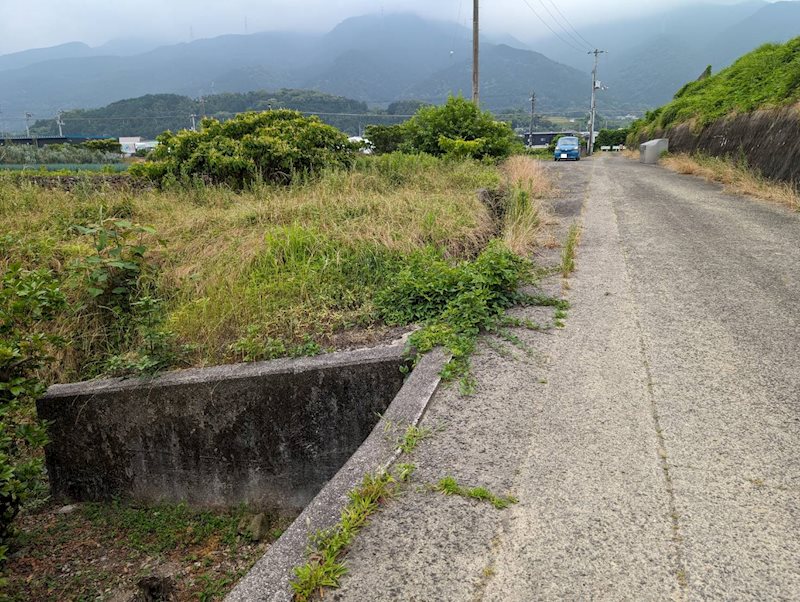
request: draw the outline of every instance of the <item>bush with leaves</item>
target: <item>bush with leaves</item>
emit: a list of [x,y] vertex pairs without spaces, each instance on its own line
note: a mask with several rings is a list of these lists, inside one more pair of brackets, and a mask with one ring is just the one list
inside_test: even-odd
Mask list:
[[404,140],[401,150],[408,150],[438,155],[452,154],[480,159],[487,157],[500,160],[510,155],[517,146],[521,146],[512,129],[507,123],[496,121],[490,112],[481,110],[473,103],[460,96],[456,97],[451,96],[444,105],[421,107],[414,116],[404,124]]
[[163,300],[151,294],[151,280],[155,269],[146,256],[148,248],[143,237],[157,234],[153,228],[122,219],[110,218],[94,224],[73,227],[81,235],[93,237],[94,253],[80,259],[73,264],[73,270],[83,275],[86,289],[94,302],[88,305],[96,312],[104,329],[104,340],[110,355],[101,368],[101,372],[112,375],[139,374],[153,374],[178,363],[185,350],[176,346],[174,334],[163,326],[164,319]]
[[27,271],[13,265],[0,279],[0,565],[5,557],[8,541],[13,532],[12,523],[24,502],[41,486],[42,460],[37,451],[47,442],[46,427],[36,418],[34,402],[46,390],[46,386],[36,375],[49,359],[48,349],[58,340],[41,332],[41,325],[55,316],[66,304],[57,282],[47,270]]
[[118,154],[122,153],[121,143],[117,139],[111,138],[106,139],[94,139],[83,142],[83,146],[87,149],[101,151],[107,153]]
[[404,140],[405,129],[403,124],[397,124],[395,125],[370,125],[365,128],[364,136],[372,145],[373,150],[377,153],[382,154],[387,154],[397,151]]
[[238,189],[259,180],[283,183],[290,183],[296,176],[311,174],[330,167],[350,165],[356,149],[342,132],[324,123],[316,116],[307,117],[296,111],[288,110],[273,111],[244,113],[224,122],[209,118],[203,120],[199,131],[184,130],[177,133],[166,132],[158,137],[159,145],[151,154],[151,161],[132,166],[130,173],[164,183],[169,181],[190,182],[197,179]]
[[453,360],[445,370],[444,377],[467,377],[469,358],[481,330],[497,326],[505,310],[518,303],[528,301],[528,297],[518,291],[520,285],[532,277],[532,263],[514,254],[499,241],[493,241],[475,260],[453,264],[444,259],[437,250],[429,249],[410,257],[389,284],[376,295],[376,307],[387,324],[400,325],[416,323],[424,326],[412,335],[410,343],[422,354],[440,345],[445,347],[453,354]]

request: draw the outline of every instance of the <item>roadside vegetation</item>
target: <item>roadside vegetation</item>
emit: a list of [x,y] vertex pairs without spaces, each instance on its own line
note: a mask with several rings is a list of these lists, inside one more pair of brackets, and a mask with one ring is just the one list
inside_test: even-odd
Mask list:
[[660,164],[671,170],[681,174],[694,175],[723,184],[725,190],[732,193],[746,195],[782,204],[800,212],[800,192],[791,185],[770,180],[760,175],[757,171],[743,163],[738,162],[731,158],[723,158],[711,157],[700,154],[691,155],[685,154],[669,154],[660,159]]
[[790,105],[800,100],[800,36],[783,44],[766,44],[743,56],[729,67],[712,76],[706,73],[698,80],[687,84],[676,93],[673,101],[662,107],[647,113],[644,119],[634,122],[631,128],[630,144],[635,144],[643,135],[650,136],[658,129],[663,129],[689,121],[695,131],[719,119],[735,113],[747,113],[757,110]]
[[[535,274],[528,256],[538,243],[545,212],[542,202],[552,191],[539,163],[531,157],[508,157],[516,147],[511,131],[461,99],[453,99],[444,107],[421,107],[408,129],[413,151],[364,156],[338,131],[314,118],[283,110],[241,115],[224,123],[206,119],[200,132],[164,133],[159,150],[127,176],[66,178],[0,175],[0,307],[3,337],[0,357],[0,572],[10,557],[12,593],[19,597],[33,581],[44,599],[79,598],[96,586],[92,571],[81,559],[75,559],[74,585],[58,585],[57,564],[44,558],[72,523],[105,513],[110,547],[121,545],[132,509],[122,505],[82,505],[73,514],[58,515],[56,501],[47,501],[41,451],[48,434],[35,415],[34,402],[49,384],[111,375],[152,374],[171,368],[304,355],[381,340],[420,325],[411,339],[419,353],[443,344],[455,357],[446,374],[468,384],[468,359],[480,332],[503,324],[503,311],[515,303],[536,303],[517,290]],[[135,520],[157,532],[160,514],[180,512],[167,506]],[[208,579],[231,579],[216,560],[196,560],[209,566]],[[134,572],[152,566],[150,554],[129,558]],[[185,524],[189,533],[218,518],[204,515]],[[41,554],[42,580],[28,562],[30,554]],[[113,584],[117,568],[112,565],[96,583]],[[106,542],[94,523],[86,528],[87,537]],[[220,540],[191,543],[220,551]],[[234,573],[249,567],[249,559],[234,567]],[[174,560],[185,565],[192,553]],[[219,597],[210,590],[199,599]]]

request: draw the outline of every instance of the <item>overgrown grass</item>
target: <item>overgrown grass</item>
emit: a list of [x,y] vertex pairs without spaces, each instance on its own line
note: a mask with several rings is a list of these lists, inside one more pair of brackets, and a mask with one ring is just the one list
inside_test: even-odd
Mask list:
[[689,120],[698,128],[734,113],[745,113],[760,109],[789,105],[800,100],[800,36],[783,44],[766,44],[740,58],[731,66],[710,77],[689,83],[676,93],[674,100],[663,107],[648,113],[645,119],[633,124],[633,139],[638,140],[641,133],[651,133],[657,128],[666,128]]
[[800,191],[789,184],[776,182],[763,177],[755,170],[730,158],[718,158],[701,155],[671,154],[660,159],[660,164],[680,174],[694,175],[723,184],[726,191],[755,197],[785,205],[800,212]]
[[[95,315],[84,310],[88,301],[69,265],[92,252],[92,241],[71,228],[114,216],[150,226],[158,232],[147,239],[150,260],[157,268],[152,284],[155,294],[164,300],[165,327],[191,348],[187,362],[196,365],[269,357],[313,343],[324,346],[334,333],[354,327],[369,327],[380,320],[372,299],[410,255],[437,256],[447,260],[474,257],[496,233],[491,213],[475,196],[477,188],[498,188],[503,180],[497,168],[472,161],[443,161],[427,156],[396,155],[363,158],[353,169],[330,171],[315,179],[285,187],[258,185],[240,194],[218,187],[153,191],[135,191],[79,186],[71,192],[0,181],[0,271],[15,261],[28,268],[50,267],[63,282],[72,310],[59,317],[55,330],[73,343],[58,360],[57,380],[69,380],[94,375],[97,357],[113,351],[104,346]],[[156,243],[156,237],[165,240],[163,248]]]
[[525,256],[537,246],[547,215],[547,208],[543,200],[552,197],[555,191],[552,181],[545,173],[541,162],[528,156],[513,156],[503,163],[501,169],[509,189],[506,199],[502,237],[507,247],[521,256]]

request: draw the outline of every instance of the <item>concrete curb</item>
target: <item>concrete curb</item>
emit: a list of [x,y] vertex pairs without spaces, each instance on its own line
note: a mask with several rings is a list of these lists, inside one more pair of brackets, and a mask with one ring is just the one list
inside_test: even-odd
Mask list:
[[436,349],[423,357],[409,376],[383,416],[367,438],[349,460],[323,488],[291,525],[226,597],[224,602],[249,602],[253,601],[290,602],[293,597],[289,584],[293,575],[292,568],[304,564],[310,535],[321,529],[329,528],[339,520],[342,508],[347,504],[349,491],[359,484],[365,474],[390,465],[399,456],[395,443],[386,436],[387,427],[394,425],[415,425],[419,422],[440,382],[440,373],[449,356],[444,350]]

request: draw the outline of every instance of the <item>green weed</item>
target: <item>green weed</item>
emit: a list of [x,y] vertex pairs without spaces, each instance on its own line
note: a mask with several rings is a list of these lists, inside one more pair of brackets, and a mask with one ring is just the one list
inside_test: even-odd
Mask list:
[[346,573],[346,568],[342,562],[342,557],[356,535],[366,523],[368,519],[394,491],[396,484],[395,478],[388,473],[366,474],[361,485],[349,493],[348,505],[342,510],[340,521],[333,527],[319,532],[313,536],[309,560],[306,564],[294,569],[294,579],[290,582],[297,602],[306,602],[323,589],[338,587],[340,578]]
[[398,443],[398,447],[403,453],[408,454],[414,450],[420,441],[430,436],[431,430],[427,428],[412,425],[408,427]]
[[469,488],[459,485],[456,479],[450,475],[441,479],[437,484],[433,486],[433,490],[440,492],[446,495],[456,495],[480,501],[485,501],[489,503],[497,509],[504,509],[519,501],[513,496],[497,496],[484,487],[479,487]]
[[573,223],[570,227],[562,250],[561,259],[561,273],[564,278],[568,277],[575,269],[575,260],[576,250],[580,239],[581,229],[577,223]]

